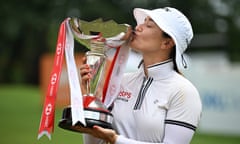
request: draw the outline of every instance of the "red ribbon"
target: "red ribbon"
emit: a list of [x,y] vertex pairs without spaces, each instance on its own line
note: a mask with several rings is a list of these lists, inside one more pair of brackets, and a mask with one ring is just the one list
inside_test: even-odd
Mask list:
[[61,23],[58,35],[58,39],[57,42],[53,68],[51,74],[50,81],[48,85],[48,89],[46,95],[42,113],[40,125],[39,127],[38,138],[39,139],[45,134],[50,140],[51,138],[51,133],[53,132],[54,126],[55,106],[56,96],[61,73],[63,58],[64,58],[64,54],[66,35],[66,25],[65,25],[67,21],[65,19],[65,21]]
[[102,102],[104,103],[106,96],[107,91],[109,84],[109,83],[111,76],[114,66],[115,63],[121,47],[120,46],[116,48],[116,51],[113,59],[110,66],[108,74],[107,74],[103,89],[103,95]]

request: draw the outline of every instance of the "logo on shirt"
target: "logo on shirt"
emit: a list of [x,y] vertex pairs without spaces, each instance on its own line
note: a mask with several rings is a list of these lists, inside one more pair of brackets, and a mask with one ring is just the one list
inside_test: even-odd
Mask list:
[[128,102],[128,100],[132,97],[132,93],[124,90],[122,89],[121,89],[117,98],[118,100],[122,100],[123,101]]

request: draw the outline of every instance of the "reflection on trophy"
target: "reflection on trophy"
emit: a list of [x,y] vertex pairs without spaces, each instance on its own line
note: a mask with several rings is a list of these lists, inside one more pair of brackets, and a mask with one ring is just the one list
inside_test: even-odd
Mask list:
[[[76,18],[69,20],[70,27],[76,40],[90,49],[86,54],[87,61],[86,62],[92,70],[91,72],[92,78],[87,82],[86,87],[87,94],[83,96],[84,115],[86,123],[86,127],[92,127],[96,125],[106,128],[112,129],[113,116],[102,102],[102,90],[101,88],[103,84],[103,78],[105,73],[106,55],[107,48],[106,45],[106,39],[103,37],[109,37],[114,36],[122,32],[127,32],[127,27],[122,25],[116,25],[116,23],[113,23],[115,28],[112,28],[117,32],[109,31],[109,27],[106,27],[102,21],[96,21],[88,23],[89,22],[82,21]],[[71,106],[64,108],[62,118],[59,123],[59,127],[69,130],[73,131],[82,132],[81,129],[85,126],[79,122],[73,126],[72,123]],[[88,36],[83,37],[83,33]],[[108,30],[107,35],[104,32]],[[109,32],[114,32],[110,35]]]

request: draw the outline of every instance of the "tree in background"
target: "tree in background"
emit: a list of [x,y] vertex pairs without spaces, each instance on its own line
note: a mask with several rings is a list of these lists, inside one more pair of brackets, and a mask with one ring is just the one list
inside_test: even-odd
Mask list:
[[[216,33],[220,33],[227,38],[227,44],[220,48],[227,52],[232,61],[240,61],[240,50],[238,41],[240,28],[240,9],[237,7],[240,5],[240,1],[236,0],[230,0],[226,1],[220,0],[186,0],[182,1],[174,0],[94,0],[33,0],[23,3],[17,0],[13,0],[9,1],[0,1],[0,14],[1,20],[0,29],[1,33],[0,48],[0,83],[19,83],[38,84],[39,66],[39,58],[44,53],[54,53],[58,29],[61,22],[67,17],[77,17],[89,21],[101,17],[106,20],[112,19],[119,23],[128,23],[134,26],[135,22],[132,15],[132,10],[134,7],[153,8],[168,6],[172,6],[177,8],[184,12],[190,19],[194,27],[195,34]],[[194,49],[193,51],[209,50],[209,47],[198,49]],[[219,49],[218,47],[213,49]]]

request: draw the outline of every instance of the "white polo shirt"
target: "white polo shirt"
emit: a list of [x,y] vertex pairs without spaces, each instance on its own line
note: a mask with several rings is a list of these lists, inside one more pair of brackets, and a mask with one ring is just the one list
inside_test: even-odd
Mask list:
[[136,72],[125,74],[121,84],[121,88],[118,96],[114,103],[112,111],[114,118],[113,125],[118,134],[131,139],[148,142],[159,143],[163,141],[165,124],[171,124],[185,127],[191,130],[195,130],[199,122],[202,108],[199,94],[195,87],[184,77],[173,70],[173,62],[171,60],[156,64],[148,67],[148,77],[145,76],[142,65]]

